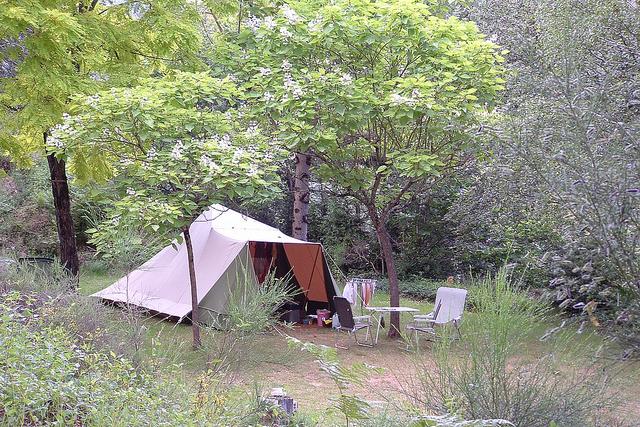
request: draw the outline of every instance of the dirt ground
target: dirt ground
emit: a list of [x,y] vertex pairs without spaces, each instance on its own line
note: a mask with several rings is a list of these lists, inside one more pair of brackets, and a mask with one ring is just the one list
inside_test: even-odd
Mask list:
[[[398,405],[408,399],[403,390],[409,385],[409,378],[415,375],[417,359],[424,363],[432,363],[429,351],[429,343],[423,342],[420,349],[424,350],[419,354],[407,351],[404,341],[386,338],[387,329],[381,329],[378,345],[371,347],[357,346],[353,338],[344,333],[338,334],[330,329],[304,326],[285,331],[291,336],[306,342],[334,347],[337,338],[341,346],[349,346],[348,349],[337,348],[338,357],[347,367],[355,363],[365,363],[374,367],[383,369],[382,373],[372,372],[361,387],[351,387],[353,392],[374,406]],[[272,364],[270,372],[266,373],[261,369],[263,385],[270,384],[274,387],[284,387],[289,394],[300,400],[300,408],[314,410],[326,408],[328,398],[336,393],[336,387],[328,375],[320,370],[317,362],[299,350],[293,349],[287,364]],[[285,340],[274,337],[273,345],[287,346]]]

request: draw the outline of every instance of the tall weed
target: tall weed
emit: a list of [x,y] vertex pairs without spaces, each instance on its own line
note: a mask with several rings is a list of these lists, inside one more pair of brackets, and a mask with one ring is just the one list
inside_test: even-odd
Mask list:
[[441,338],[434,344],[435,368],[420,362],[417,377],[407,393],[422,407],[438,413],[453,412],[465,418],[497,418],[509,420],[517,426],[546,427],[553,423],[564,426],[598,425],[600,417],[605,411],[614,408],[616,403],[610,390],[615,377],[615,367],[604,365],[594,357],[593,341],[567,331],[556,334],[544,343],[534,339],[541,336],[549,325],[550,315],[547,308],[521,294],[503,267],[496,276],[476,281],[472,297],[476,312],[466,317],[461,341],[454,341],[448,330],[444,330]]

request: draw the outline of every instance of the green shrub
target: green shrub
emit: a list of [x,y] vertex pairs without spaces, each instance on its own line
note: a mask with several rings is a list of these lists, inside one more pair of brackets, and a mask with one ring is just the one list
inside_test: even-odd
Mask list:
[[271,330],[279,324],[279,311],[283,305],[294,298],[299,291],[293,288],[289,277],[278,278],[272,273],[268,274],[262,284],[257,284],[251,270],[243,267],[237,270],[236,285],[230,292],[225,315],[219,315],[212,324],[203,327],[203,350],[207,355],[207,368],[217,373],[229,372],[256,361],[251,360],[254,354],[262,354],[254,347],[262,345],[255,337]]
[[267,409],[261,402],[259,392],[251,393],[228,385],[209,372],[203,372],[192,388],[180,380],[182,376],[166,367],[162,376],[152,375],[134,366],[129,360],[114,353],[106,353],[93,350],[62,327],[49,325],[31,310],[33,299],[16,292],[4,295],[0,303],[0,425],[54,425],[119,426],[230,425],[256,425]]
[[470,296],[477,312],[466,317],[463,326],[463,341],[454,342],[446,329],[442,331],[442,337],[434,346],[436,367],[419,365],[419,374],[411,390],[417,390],[412,396],[418,404],[436,413],[453,412],[465,418],[498,418],[510,420],[517,426],[546,427],[553,422],[563,426],[576,426],[595,425],[597,418],[605,409],[612,410],[616,403],[610,391],[615,377],[615,368],[604,365],[595,360],[592,343],[571,333],[558,333],[547,343],[540,343],[539,348],[531,346],[531,338],[540,335],[549,324],[546,309],[519,292],[503,268],[495,277],[477,281]]
[[[438,287],[447,286],[445,282],[426,279],[417,276],[413,276],[408,279],[402,280],[399,285],[401,295],[412,299],[421,301],[424,300],[434,301]],[[378,282],[377,290],[388,292],[388,279],[383,279]]]

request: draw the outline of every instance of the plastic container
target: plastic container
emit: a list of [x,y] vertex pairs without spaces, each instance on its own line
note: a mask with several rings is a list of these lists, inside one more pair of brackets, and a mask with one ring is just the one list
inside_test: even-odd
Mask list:
[[317,322],[318,326],[324,326],[324,321],[329,318],[330,318],[331,313],[329,310],[323,309],[319,309],[316,311],[317,317]]

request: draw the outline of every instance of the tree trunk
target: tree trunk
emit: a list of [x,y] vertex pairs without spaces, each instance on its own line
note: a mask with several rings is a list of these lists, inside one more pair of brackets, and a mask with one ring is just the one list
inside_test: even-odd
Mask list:
[[[384,263],[386,267],[389,283],[390,305],[392,307],[398,307],[400,302],[399,283],[394,260],[391,239],[385,224],[381,219],[376,226],[376,233],[381,246]],[[388,336],[394,338],[400,335],[400,313],[390,313],[390,327],[388,332]]]
[[308,237],[308,215],[310,198],[309,181],[309,173],[311,162],[311,155],[300,153],[296,153],[295,161],[296,165],[293,186],[293,194],[294,198],[293,207],[293,213],[292,236],[297,239],[307,241]]
[[[79,270],[79,263],[73,219],[71,213],[71,206],[65,161],[56,159],[52,153],[47,156],[50,174],[55,212],[57,229],[59,244],[59,252],[60,262],[64,267],[76,280],[76,287]],[[45,135],[45,146],[46,144],[46,133]]]
[[199,319],[198,306],[197,288],[195,267],[191,237],[189,230],[189,226],[185,226],[183,230],[188,259],[188,264],[190,279],[191,300],[192,308],[191,319],[192,323],[193,347],[196,349],[201,347],[201,343]]

